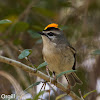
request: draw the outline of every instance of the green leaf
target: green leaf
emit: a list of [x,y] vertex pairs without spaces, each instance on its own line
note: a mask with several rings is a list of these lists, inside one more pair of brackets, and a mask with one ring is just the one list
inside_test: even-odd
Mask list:
[[32,86],[36,86],[40,84],[42,82],[40,81],[37,82],[31,85],[23,91],[27,91],[28,89],[34,87]]
[[75,72],[77,70],[70,70],[62,72],[58,75],[57,76],[56,78],[58,78],[65,74],[72,73],[70,72]]
[[56,100],[58,100],[63,97],[67,95],[68,94],[62,94],[58,96],[57,95]]
[[7,19],[4,20],[0,20],[0,24],[12,23],[13,22]]
[[100,50],[99,49],[92,52],[94,53],[92,54],[96,55],[100,55]]
[[36,32],[32,30],[28,30],[28,32],[32,38],[40,38],[42,36]]
[[37,70],[48,65],[47,62],[44,62],[38,66],[37,69]]
[[17,57],[20,59],[22,59],[28,56],[32,53],[32,50],[30,49],[26,49],[22,51],[21,54]]
[[33,100],[38,100],[39,98],[39,96],[43,95],[45,91],[40,91],[34,98]]
[[82,97],[85,98],[90,94],[94,92],[96,92],[96,90],[92,90],[94,91],[91,91],[87,93]]

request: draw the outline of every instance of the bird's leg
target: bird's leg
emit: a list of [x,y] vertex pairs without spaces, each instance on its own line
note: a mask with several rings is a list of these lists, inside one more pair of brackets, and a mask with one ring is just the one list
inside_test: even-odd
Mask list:
[[55,86],[57,83],[57,78],[54,71],[53,72],[53,77],[54,81],[53,79]]
[[[57,79],[54,71],[53,72],[53,79],[55,85],[57,83]],[[47,65],[46,67],[46,71],[50,79],[50,84],[51,82],[51,78],[49,73],[49,69]]]
[[49,69],[47,65],[46,67],[46,71],[50,79],[50,84],[51,82],[51,78],[49,73]]

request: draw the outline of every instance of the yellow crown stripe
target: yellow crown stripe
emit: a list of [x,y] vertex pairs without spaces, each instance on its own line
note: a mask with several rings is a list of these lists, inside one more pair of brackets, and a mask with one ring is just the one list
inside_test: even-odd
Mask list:
[[47,26],[46,26],[44,30],[46,30],[46,29],[51,27],[58,28],[58,24],[52,23],[50,24]]

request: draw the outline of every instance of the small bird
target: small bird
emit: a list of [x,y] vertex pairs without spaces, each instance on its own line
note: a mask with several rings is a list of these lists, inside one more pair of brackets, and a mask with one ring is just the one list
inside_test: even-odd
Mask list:
[[[45,29],[41,32],[40,33],[42,37],[43,43],[43,55],[44,59],[48,64],[48,69],[56,75],[60,74],[60,73],[65,71],[72,70],[72,69],[75,70],[76,58],[76,51],[69,43],[65,37],[62,30],[59,27],[58,29],[58,24],[52,23],[50,24],[49,25],[45,27]],[[72,85],[70,86],[75,86],[76,83],[81,84],[82,84],[82,82],[77,76],[75,73],[76,72],[71,72],[73,73],[67,74],[64,75],[68,82],[68,84]]]

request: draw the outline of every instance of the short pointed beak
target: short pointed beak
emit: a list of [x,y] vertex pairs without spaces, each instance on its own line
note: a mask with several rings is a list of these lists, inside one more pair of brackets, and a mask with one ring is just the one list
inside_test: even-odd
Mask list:
[[46,35],[42,32],[37,32],[41,35]]
[[38,32],[40,35],[48,37],[50,39],[48,36],[47,34],[46,36],[46,34],[42,32]]

